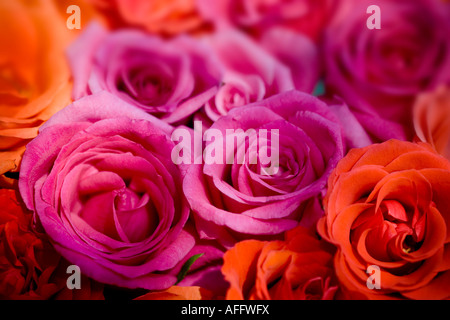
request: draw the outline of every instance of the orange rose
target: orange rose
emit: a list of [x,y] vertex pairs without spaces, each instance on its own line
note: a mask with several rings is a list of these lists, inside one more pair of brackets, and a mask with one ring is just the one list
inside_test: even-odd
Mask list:
[[442,86],[432,92],[429,92],[419,95],[414,106],[414,126],[417,138],[421,141],[430,143],[438,152],[450,160],[450,87]]
[[286,233],[285,241],[273,241],[267,242],[255,240],[246,240],[238,243],[225,253],[222,271],[230,286],[226,294],[226,300],[283,300],[334,299],[337,289],[332,268],[332,254],[328,252],[327,243],[322,242],[302,227],[298,227]]
[[[370,299],[393,299],[398,298],[421,299],[445,299],[450,297],[450,162],[438,154],[427,144],[390,140],[383,143],[352,150],[341,160],[329,179],[329,190],[324,200],[325,216],[318,222],[318,231],[326,239],[338,247],[334,262],[336,273],[341,284],[344,289],[361,292]],[[373,270],[368,266],[377,266],[379,271]]]
[[66,26],[66,21],[61,13],[54,6],[53,1],[34,1],[16,0],[16,1],[0,1],[0,62],[0,187],[6,183],[4,173],[11,170],[18,170],[21,156],[25,148],[26,143],[36,136],[39,126],[58,110],[70,103],[71,86],[69,69],[66,63],[64,52],[66,46],[76,32],[72,33]]
[[16,191],[7,189],[0,189],[0,299],[60,299],[64,300],[71,299],[103,299],[103,286],[82,275],[81,280],[81,289],[71,290],[67,288],[66,281],[69,276],[66,272],[69,263],[63,259],[53,248],[45,235],[33,231],[32,224],[32,213],[24,210],[16,197]]
[[187,32],[196,32],[206,27],[196,8],[196,0],[90,0],[98,9],[113,28],[129,26],[141,27],[153,33],[159,33],[167,35],[172,35]]

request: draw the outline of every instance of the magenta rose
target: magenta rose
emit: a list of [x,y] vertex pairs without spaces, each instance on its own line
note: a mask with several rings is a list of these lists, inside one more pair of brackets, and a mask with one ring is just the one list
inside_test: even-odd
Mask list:
[[237,107],[261,100],[272,95],[294,89],[294,83],[292,75],[288,67],[285,65],[257,43],[244,34],[234,30],[232,31],[218,32],[207,38],[207,42],[213,50],[217,57],[223,67],[224,72],[222,84],[215,96],[206,103],[203,111],[207,117],[211,122],[216,121],[219,117],[227,114],[232,108]]
[[192,209],[198,233],[202,239],[216,239],[228,248],[237,241],[249,238],[273,239],[299,224],[306,226],[312,226],[323,213],[320,202],[321,197],[325,190],[328,176],[338,161],[342,158],[344,149],[341,125],[334,114],[325,103],[310,95],[297,91],[289,91],[246,106],[233,108],[227,115],[220,118],[204,133],[205,146],[202,160],[194,155],[195,161],[188,169],[183,185],[183,189]]
[[21,165],[19,187],[26,206],[33,211],[58,251],[71,263],[79,266],[82,273],[100,282],[131,288],[164,289],[175,284],[177,272],[189,251],[193,248],[195,241],[186,224],[189,214],[189,208],[181,190],[182,176],[181,168],[173,164],[170,157],[173,144],[168,135],[171,129],[169,125],[107,93],[103,92],[80,99],[53,116],[43,127],[37,137],[28,144]]
[[203,106],[216,92],[221,80],[221,71],[210,49],[200,41],[186,36],[181,36],[171,39],[165,39],[136,30],[126,29],[110,32],[97,23],[92,23],[68,49],[68,55],[73,75],[74,83],[73,98],[77,99],[86,95],[105,90],[117,96],[123,100],[171,124],[186,122],[190,116]]
[[306,92],[311,93],[316,85],[319,75],[319,69],[318,53],[315,45],[309,40],[301,35],[293,33],[285,29],[274,29],[267,33],[261,41],[257,42],[245,34],[236,30],[228,30],[214,33],[206,38],[206,42],[213,50],[224,71],[222,83],[215,96],[208,101],[203,109],[196,115],[197,119],[210,124],[229,112],[233,108],[262,100],[276,94],[295,89]]
[[[412,139],[412,108],[413,102],[418,93],[434,88],[441,83],[448,83],[450,79],[450,20],[441,0],[419,0],[415,1],[403,0],[390,1],[384,0],[345,0],[340,2],[341,8],[336,13],[325,34],[323,51],[325,56],[325,67],[327,92],[341,96],[352,109],[362,124],[376,140],[381,141],[392,138],[401,139]],[[372,28],[371,14],[366,13],[370,5],[377,5],[380,9],[380,29],[368,29],[367,22]]]
[[320,54],[319,47],[307,37],[300,33],[281,27],[275,27],[266,31],[259,40],[260,44],[268,51],[280,61],[289,68],[294,82],[295,89],[308,93],[313,93],[321,74],[322,64]]

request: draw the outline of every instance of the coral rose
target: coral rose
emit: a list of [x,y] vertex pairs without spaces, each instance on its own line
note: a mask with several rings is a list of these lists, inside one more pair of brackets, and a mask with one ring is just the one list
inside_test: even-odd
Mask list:
[[[383,143],[352,150],[340,162],[330,177],[328,192],[324,200],[325,216],[319,220],[318,229],[319,233],[338,248],[334,263],[339,281],[346,290],[357,291],[372,299],[408,298],[413,299],[448,299],[450,295],[450,201],[448,196],[450,192],[450,162],[435,152],[429,145],[422,143],[417,144],[395,140],[390,140]],[[371,281],[379,280],[378,287],[374,287],[377,283],[369,285],[369,266],[379,267],[379,272]]]
[[226,299],[231,300],[327,300],[334,299],[338,288],[333,269],[333,251],[327,243],[318,240],[316,236],[307,229],[302,227],[298,227],[286,233],[285,241],[272,241],[268,242],[253,240],[246,240],[238,243],[225,253],[222,271],[230,286],[226,294]]
[[55,6],[53,1],[0,1],[0,43],[2,47],[0,51],[0,186],[5,184],[5,178],[1,175],[10,170],[18,170],[21,157],[27,143],[37,135],[38,128],[54,113],[69,103],[71,87],[70,80],[70,72],[65,59],[64,50],[74,34],[66,28],[66,22]]
[[414,126],[417,138],[421,141],[430,143],[438,152],[450,160],[450,87],[446,86],[442,86],[431,92],[427,92],[419,95],[414,106]]
[[159,33],[165,35],[174,35],[188,32],[193,33],[200,32],[204,29],[207,31],[208,27],[197,11],[196,4],[196,0],[99,0],[86,0],[93,4],[103,15],[111,27],[116,28],[128,26],[143,28],[152,33]]

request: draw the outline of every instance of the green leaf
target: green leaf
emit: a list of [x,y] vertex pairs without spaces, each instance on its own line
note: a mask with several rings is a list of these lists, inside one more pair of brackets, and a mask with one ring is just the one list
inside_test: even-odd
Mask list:
[[201,254],[197,254],[188,259],[182,267],[180,271],[177,276],[177,281],[175,284],[175,285],[177,284],[184,279],[189,270],[193,263],[197,260],[202,256],[203,256],[203,253],[199,253]]
[[325,94],[325,87],[324,82],[323,80],[319,80],[319,81],[316,85],[315,90],[314,88],[313,95],[316,96],[320,96]]

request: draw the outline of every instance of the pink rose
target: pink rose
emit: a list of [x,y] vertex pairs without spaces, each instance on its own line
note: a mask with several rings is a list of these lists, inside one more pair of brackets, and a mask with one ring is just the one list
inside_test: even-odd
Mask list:
[[304,35],[282,27],[275,27],[266,31],[262,36],[260,40],[261,45],[285,65],[290,69],[294,83],[295,89],[309,93],[313,92],[319,80],[322,67],[320,59],[320,54],[318,46]]
[[[390,1],[384,0],[344,0],[329,25],[324,38],[324,49],[327,92],[341,96],[352,109],[363,125],[376,140],[383,141],[391,138],[402,139],[411,139],[413,134],[412,120],[412,106],[417,93],[435,88],[437,85],[450,82],[450,21],[440,0],[419,0],[415,1],[403,0]],[[367,21],[371,15],[365,12],[370,5],[377,5],[380,9],[380,29],[368,29]]]
[[27,207],[34,212],[54,244],[56,250],[70,262],[79,266],[82,273],[100,282],[131,288],[162,289],[168,288],[176,282],[176,274],[195,242],[194,236],[188,232],[186,224],[189,214],[189,208],[181,190],[182,176],[181,168],[172,163],[170,154],[174,144],[167,135],[171,129],[169,125],[107,93],[103,92],[80,99],[53,116],[42,128],[38,136],[28,144],[21,166],[19,185],[21,194]]
[[285,29],[274,29],[269,32],[258,42],[243,33],[236,30],[229,30],[217,32],[206,38],[206,42],[213,50],[222,66],[224,73],[222,84],[215,96],[208,101],[201,113],[197,115],[198,119],[211,124],[220,117],[227,114],[232,108],[263,100],[273,95],[295,89],[309,93],[313,91],[319,77],[318,49],[308,38]]
[[123,29],[112,32],[106,30],[98,24],[94,23],[85,29],[83,34],[69,48],[68,53],[74,80],[74,99],[105,90],[115,95],[125,101],[171,124],[187,121],[189,117],[204,105],[216,92],[221,80],[221,71],[212,53],[208,47],[195,39],[185,36],[181,36],[168,40],[133,29]]
[[207,38],[207,40],[224,69],[224,74],[222,84],[215,96],[205,104],[204,112],[211,121],[216,121],[219,117],[227,114],[232,108],[242,106],[250,103],[259,101],[272,95],[294,89],[294,82],[290,71],[287,66],[277,59],[261,46],[246,35],[233,30],[233,31],[218,32]]
[[[183,184],[183,189],[193,211],[193,215],[200,237],[204,239],[216,239],[225,246],[232,246],[235,242],[249,238],[268,239],[278,238],[284,232],[300,224],[307,226],[312,226],[323,213],[320,203],[321,196],[325,191],[328,175],[342,157],[344,148],[341,125],[338,119],[325,103],[310,95],[297,91],[289,91],[246,106],[233,108],[227,115],[218,119],[204,135],[206,145],[203,154],[204,158],[201,164],[192,164],[189,168]],[[197,163],[199,159],[193,155]]]

